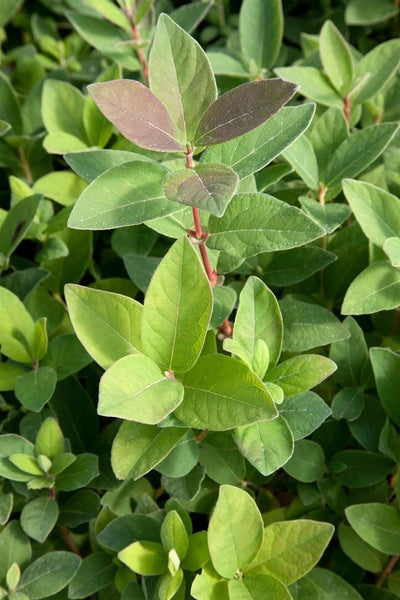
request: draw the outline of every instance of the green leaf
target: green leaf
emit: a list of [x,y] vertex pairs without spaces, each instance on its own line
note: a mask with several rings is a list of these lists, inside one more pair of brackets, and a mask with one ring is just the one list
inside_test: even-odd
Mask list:
[[72,491],[84,487],[97,476],[99,475],[98,462],[98,458],[95,454],[85,453],[77,456],[75,461],[57,476],[56,485],[56,491]]
[[35,441],[35,450],[37,455],[44,455],[51,459],[55,458],[56,456],[64,451],[64,438],[61,430],[56,420],[52,417],[49,417],[43,421]]
[[[274,253],[270,262],[268,262],[264,278],[266,282],[270,285],[278,287],[283,287],[296,284],[310,277],[317,272],[322,270],[337,259],[336,255],[316,246],[310,246],[312,245],[290,250]],[[316,204],[315,200],[311,201]]]
[[[247,492],[232,486],[222,485],[219,492],[219,496],[209,524],[208,533],[208,545],[213,566],[220,575],[229,579],[233,579],[239,570],[244,570],[256,556],[262,544],[263,538],[263,524],[260,512],[255,502]],[[243,522],[246,522],[246,536],[243,535]]]
[[400,408],[398,400],[398,391],[400,383],[400,355],[388,348],[383,348],[375,347],[370,349],[370,356],[378,393],[380,399],[384,409],[390,418],[398,425],[400,425]]
[[217,98],[217,92],[215,80],[207,57],[200,45],[167,15],[161,14],[158,21],[149,60],[150,80],[150,89],[161,101],[165,106],[178,133],[179,142],[185,146],[187,142],[192,145],[202,115]]
[[191,244],[186,237],[181,237],[170,249],[161,262],[152,279],[147,291],[143,309],[142,326],[142,350],[164,370],[184,372],[192,368],[201,352],[212,310],[212,293],[207,277]]
[[40,195],[33,195],[19,201],[10,208],[0,228],[0,252],[9,258],[16,248],[23,239],[33,220],[39,206]]
[[298,87],[286,81],[277,78],[245,83],[222,95],[204,112],[197,130],[194,142],[197,146],[206,146],[223,142],[240,136],[257,127],[280,110],[292,97],[296,92]]
[[6,23],[10,21],[14,15],[18,10],[22,3],[22,0],[5,0],[2,4],[0,11],[0,26],[3,27]]
[[377,5],[374,0],[350,0],[349,4],[346,6],[345,15],[346,24],[351,25],[360,26],[371,25],[385,21],[392,17],[394,17],[398,14],[398,10],[391,0],[383,0]]
[[271,421],[264,421],[235,429],[233,436],[238,447],[243,455],[262,475],[267,476],[275,472],[287,462],[292,455],[294,447],[293,436],[285,419],[280,414],[277,418]]
[[19,566],[17,563],[13,563],[10,567],[7,572],[6,580],[6,584],[9,589],[10,590],[14,590],[17,586],[19,582],[21,573]]
[[164,193],[162,183],[167,170],[160,165],[143,161],[133,161],[112,168],[97,177],[82,193],[75,204],[68,221],[68,226],[77,229],[94,229],[98,230],[109,229],[139,224],[151,219],[164,216],[177,210],[177,205],[166,199]]
[[227,317],[228,318],[235,306],[237,299],[237,294],[231,287],[217,285],[212,288],[213,296],[213,309],[210,324],[211,328],[219,327]]
[[22,121],[21,112],[17,96],[7,77],[2,72],[0,75],[0,118],[12,126],[14,135],[19,135],[22,131]]
[[182,381],[185,389],[184,400],[176,411],[176,415],[185,425],[199,429],[209,429],[213,431],[222,431],[259,421],[273,419],[277,413],[269,394],[259,378],[252,373],[247,366],[232,358],[218,354],[211,354],[200,357],[193,369],[185,374]]
[[299,394],[293,395],[283,401],[279,408],[281,417],[284,417],[288,424],[295,441],[306,437],[318,429],[321,424],[330,416],[331,411],[328,405],[314,392],[307,391]]
[[189,546],[189,539],[183,522],[178,513],[174,509],[166,515],[161,527],[161,541],[164,549],[168,554],[171,550],[175,550],[178,555],[180,562],[184,559],[187,553]]
[[164,104],[146,87],[138,81],[127,79],[120,79],[112,81],[88,85],[88,90],[101,111],[117,128],[127,139],[141,147],[152,150],[169,152],[184,151],[184,141],[179,140],[176,128]]
[[326,187],[332,187],[339,184],[345,178],[353,178],[363,171],[379,157],[398,132],[399,126],[397,123],[382,123],[367,127],[354,133],[342,142],[332,155],[326,170]]
[[230,433],[211,433],[201,442],[200,457],[199,462],[204,467],[206,475],[211,479],[220,484],[229,484],[233,485],[238,484],[242,481],[245,476],[245,462],[234,442]]
[[342,307],[341,312],[348,315],[369,314],[396,308],[400,305],[399,295],[400,289],[400,271],[392,266],[389,261],[380,260],[370,264],[365,270],[361,272],[351,284],[347,290]]
[[315,105],[310,103],[293,107],[284,107],[264,123],[241,136],[221,144],[207,148],[201,158],[201,163],[221,162],[229,166],[242,178],[262,169],[297,139],[308,127],[313,117],[315,110]]
[[44,366],[19,376],[15,385],[15,394],[20,403],[27,409],[39,413],[52,396],[57,382],[57,373],[50,367]]
[[[321,115],[313,125],[311,131],[307,134],[312,144],[317,159],[319,172],[321,180],[324,181],[326,168],[334,151],[349,135],[348,126],[344,116],[343,106],[332,106]],[[321,207],[329,210],[330,204]]]
[[12,512],[14,502],[13,493],[0,493],[0,525],[6,525]]
[[261,0],[244,0],[241,6],[239,17],[239,26],[240,44],[243,56],[250,66],[253,62],[259,72],[264,68],[270,68],[274,65],[280,50],[283,32],[283,15],[282,6],[280,0],[273,0],[266,3]]
[[119,479],[126,479],[128,476],[134,479],[138,479],[160,463],[171,451],[179,442],[186,432],[185,429],[176,427],[160,428],[154,426],[138,423],[124,422],[121,426],[114,440],[111,456],[112,465],[114,472]]
[[281,363],[267,372],[266,377],[267,381],[277,384],[282,388],[286,396],[292,396],[308,390],[317,385],[332,374],[337,368],[333,361],[321,355],[306,354],[292,357]]
[[20,519],[21,525],[27,535],[40,543],[44,542],[54,527],[59,515],[59,510],[56,501],[48,497],[43,496],[35,499],[26,504],[25,505],[22,510]]
[[338,529],[338,535],[341,548],[343,551],[352,561],[363,569],[373,573],[380,573],[384,566],[387,557],[372,547],[359,537],[357,533],[350,527],[340,522]]
[[65,295],[72,324],[82,344],[96,362],[105,369],[109,368],[116,361],[126,355],[139,353],[141,344],[140,335],[142,304],[124,295],[71,284],[65,286]]
[[303,180],[310,189],[317,190],[319,187],[320,180],[317,159],[313,147],[309,139],[304,135],[302,135],[282,153],[284,157]]
[[[198,0],[191,3],[179,7],[170,13],[171,18],[186,31],[190,33],[195,30],[198,25],[202,22],[211,8],[212,2],[208,0]],[[151,0],[147,0],[147,4],[151,5]],[[137,21],[137,15],[136,17],[136,23]]]
[[334,527],[329,523],[323,523],[307,519],[297,519],[299,520],[272,523],[265,528],[263,544],[257,556],[249,568],[249,573],[271,575],[286,585],[290,584],[304,576],[318,563],[334,532]]
[[107,549],[118,552],[134,541],[143,540],[156,542],[160,542],[160,524],[153,518],[147,515],[136,513],[128,513],[114,519],[97,535],[97,539],[101,545]]
[[152,359],[140,354],[133,354],[124,357],[112,365],[101,378],[100,385],[98,411],[100,415],[117,417],[151,425],[158,423],[174,410],[182,402],[184,390],[180,382],[166,376]]
[[116,570],[116,566],[114,565],[110,556],[102,552],[94,552],[83,559],[76,574],[70,583],[68,589],[68,598],[73,599],[83,599],[89,597],[113,582]]
[[320,226],[310,219],[300,210],[267,194],[255,193],[248,193],[234,196],[221,219],[211,216],[209,223],[210,236],[207,241],[208,247],[221,251],[220,262],[221,272],[229,271],[242,263],[244,259],[264,252],[272,252],[297,247],[310,242],[322,236],[324,231]]
[[191,588],[191,595],[198,600],[231,600],[228,591],[228,582],[220,577],[209,561],[202,570],[201,574],[196,575]]
[[32,475],[42,476],[44,473],[42,469],[39,465],[37,459],[31,456],[24,454],[20,453],[16,453],[11,455],[8,457],[11,463],[17,467],[22,471],[27,474]]
[[30,363],[33,359],[32,350],[34,343],[34,333],[35,327],[33,319],[23,304],[15,294],[3,287],[0,287],[0,341],[2,354],[20,362]]
[[67,171],[59,171],[48,173],[36,181],[33,187],[33,191],[55,201],[62,206],[71,206],[80,194],[86,188],[86,182],[69,170]]
[[13,363],[5,362],[0,362],[0,391],[11,391],[15,389],[16,383],[19,377],[24,375],[27,372],[23,368]]
[[329,468],[334,478],[340,483],[351,488],[361,488],[373,485],[384,479],[395,468],[395,463],[389,458],[381,454],[362,450],[344,450],[335,454],[331,459],[329,463]]
[[185,501],[185,500],[189,501],[194,500],[199,493],[205,476],[204,470],[199,464],[189,473],[184,477],[176,478],[168,477],[163,475],[161,479],[162,485],[170,496]]
[[241,61],[232,53],[220,47],[212,47],[212,50],[207,50],[207,56],[210,62],[213,72],[217,75],[227,75],[231,77],[237,77],[239,78],[248,79],[250,74]]
[[354,318],[350,317],[346,317],[342,323],[348,330],[351,336],[347,339],[333,343],[330,350],[330,358],[339,366],[335,378],[342,386],[364,386],[370,377],[371,371],[369,361],[368,348],[365,340],[363,331]]
[[133,571],[142,575],[160,575],[166,572],[167,568],[167,554],[161,544],[149,541],[138,541],[131,544],[118,553],[118,559],[126,565]]
[[365,394],[359,390],[361,388],[353,387],[348,387],[340,390],[334,397],[331,405],[333,418],[338,419],[345,419],[350,422],[359,418],[365,407]]
[[161,461],[157,466],[157,471],[162,474],[171,477],[185,477],[194,468],[198,461],[199,455],[199,450],[198,445],[195,440],[193,432],[190,429],[174,449],[170,452],[166,458]]
[[44,124],[49,134],[58,134],[62,133],[67,134],[76,138],[85,146],[87,145],[87,140],[83,122],[84,97],[78,89],[67,82],[55,79],[49,79],[44,82],[42,97],[42,116]]
[[322,479],[325,472],[325,458],[323,450],[320,445],[313,441],[301,439],[295,443],[294,453],[289,461],[284,466],[284,470],[292,477],[302,482],[308,483]]
[[66,162],[77,175],[90,183],[100,175],[111,168],[130,162],[137,161],[152,162],[152,160],[144,155],[128,151],[109,149],[89,149],[82,152],[77,152],[67,153],[64,157]]
[[231,600],[257,600],[266,594],[275,600],[291,600],[292,597],[288,589],[274,577],[259,573],[247,575],[242,579],[232,579],[228,582],[229,598]]
[[22,529],[18,520],[14,520],[4,527],[0,533],[0,582],[5,579],[8,569],[14,562],[23,568],[30,562],[32,552],[29,539]]
[[354,74],[354,69],[353,58],[348,44],[332,21],[328,20],[323,25],[320,35],[319,50],[323,67],[330,80],[338,92],[345,96],[348,92],[353,80]]
[[336,230],[340,225],[344,223],[351,213],[351,209],[345,204],[341,204],[331,203],[322,205],[315,200],[302,195],[299,199],[300,204],[307,214],[323,227],[328,234],[329,234]]
[[236,189],[238,181],[238,177],[234,171],[228,167],[222,164],[217,164],[207,163],[205,164],[200,164],[193,169],[187,169],[175,171],[167,174],[164,179],[163,186],[165,195],[168,199],[185,205],[198,207],[200,209],[205,210],[219,217],[223,215]]
[[300,352],[349,338],[350,336],[349,332],[335,316],[327,309],[319,305],[286,298],[280,304],[284,325],[283,350],[287,352]]
[[274,70],[277,75],[298,85],[302,94],[307,98],[311,99],[324,106],[333,106],[337,105],[342,106],[342,98],[335,89],[326,75],[316,68],[311,66],[290,66],[288,67],[281,67]]
[[48,351],[41,364],[52,368],[56,371],[58,380],[59,381],[79,371],[92,362],[91,358],[73,332],[54,337],[50,342]]
[[349,180],[343,181],[343,190],[353,212],[363,231],[370,241],[381,248],[387,238],[397,237],[400,230],[400,200],[392,194],[371,184],[365,182]]
[[400,267],[400,237],[391,237],[386,239],[383,245],[383,249],[385,253],[389,259],[393,267]]
[[[376,46],[357,63],[355,75],[358,81],[363,83],[356,88],[352,96],[353,102],[364,102],[382,90],[385,86],[395,74],[398,69],[400,61],[400,43],[398,39],[392,39]],[[383,7],[380,3],[379,9],[380,15],[384,14]],[[368,14],[364,2],[364,14]]]
[[348,582],[332,571],[316,567],[306,576],[306,581],[311,583],[317,595],[318,600],[335,600],[338,598],[345,600],[362,600],[361,596]]
[[81,560],[77,555],[71,552],[57,551],[50,552],[40,557],[30,564],[22,574],[17,591],[23,592],[29,596],[30,600],[38,600],[52,596],[64,588],[73,578],[79,567]]
[[160,599],[167,600],[181,596],[181,598],[185,590],[185,585],[183,573],[182,569],[179,568],[171,574],[172,569],[166,573],[160,578],[158,588],[158,595]]
[[398,554],[400,550],[400,515],[399,510],[394,507],[374,502],[370,503],[357,504],[347,507],[345,511],[349,523],[360,537],[374,548],[386,554]]

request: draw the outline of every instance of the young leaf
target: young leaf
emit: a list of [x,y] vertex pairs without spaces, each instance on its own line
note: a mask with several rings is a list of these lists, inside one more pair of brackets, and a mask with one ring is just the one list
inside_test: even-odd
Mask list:
[[293,436],[285,419],[280,414],[277,418],[271,421],[263,421],[235,429],[233,436],[238,447],[243,455],[262,475],[267,476],[275,472],[287,462],[292,455],[294,447]]
[[34,343],[34,337],[35,325],[31,316],[17,296],[4,287],[0,287],[0,336],[1,352],[5,355],[19,362],[23,362],[30,363],[33,359],[32,351]]
[[107,82],[88,85],[88,90],[101,111],[117,128],[126,138],[143,148],[160,151],[172,152],[184,150],[184,143],[178,137],[175,126],[164,104],[146,87],[136,80],[121,79]]
[[56,594],[66,586],[73,578],[79,567],[81,560],[77,555],[71,552],[58,551],[49,552],[33,561],[22,574],[18,587],[18,592],[22,592],[28,595],[31,600],[39,600]]
[[345,513],[350,524],[359,536],[366,542],[378,550],[387,554],[398,554],[400,550],[400,514],[396,507],[373,502],[353,505],[346,508]]
[[183,400],[183,388],[180,382],[168,378],[151,358],[141,354],[131,354],[118,360],[102,376],[100,383],[98,413],[105,416],[111,416],[147,424],[157,424],[175,409]]
[[[219,574],[228,579],[233,579],[239,570],[243,571],[256,556],[262,544],[263,538],[263,524],[260,512],[255,502],[247,492],[232,486],[224,485],[220,487],[219,496],[208,529],[208,545],[213,566]],[[246,522],[246,536],[243,535],[243,522]]]
[[345,96],[348,92],[354,77],[354,71],[353,58],[349,47],[342,35],[333,22],[328,20],[324,24],[321,30],[319,48],[322,63],[325,71],[337,91]]
[[155,542],[145,541],[138,541],[133,543],[118,553],[119,560],[129,567],[133,571],[142,575],[161,575],[167,570],[168,562],[167,554],[161,544]]
[[142,324],[142,350],[164,370],[184,372],[190,369],[195,363],[203,346],[212,308],[212,294],[208,280],[194,249],[186,237],[182,237],[170,249],[155,272],[147,291],[143,309]]
[[183,382],[185,390],[184,400],[176,411],[176,416],[188,426],[200,429],[209,429],[213,431],[223,431],[258,421],[273,419],[277,413],[274,405],[265,387],[260,380],[251,372],[247,366],[232,358],[218,354],[210,354],[200,357],[193,369],[184,375]]
[[208,163],[206,164],[200,164],[193,169],[187,169],[175,171],[167,174],[164,179],[163,186],[165,195],[168,199],[185,205],[198,207],[200,209],[205,210],[218,217],[222,216],[236,189],[238,181],[238,177],[234,171],[228,167],[222,164],[216,164]]
[[214,76],[206,54],[199,44],[167,15],[161,14],[158,21],[149,60],[150,80],[150,90],[165,106],[176,129],[179,142],[184,145],[193,143],[198,124],[203,114],[217,98],[217,90]]
[[56,501],[48,497],[42,496],[31,501],[24,506],[21,512],[21,526],[27,535],[40,543],[44,542],[54,527],[59,515],[59,509]]
[[162,183],[167,170],[159,164],[140,161],[134,161],[114,167],[105,172],[95,179],[82,193],[74,206],[68,221],[68,226],[77,229],[110,229],[139,224],[151,219],[165,216],[177,210],[178,206],[165,198]]
[[267,3],[262,0],[243,0],[239,15],[239,28],[240,44],[243,55],[249,65],[254,64],[259,73],[264,68],[269,69],[274,65],[280,50],[283,31],[283,14],[281,0],[271,0]]
[[32,551],[30,541],[22,529],[18,520],[12,520],[9,524],[4,527],[0,533],[0,580],[3,582],[10,566],[15,562],[23,568],[30,562]]
[[140,337],[140,330],[142,305],[136,301],[124,295],[71,284],[65,286],[65,295],[71,320],[78,337],[85,348],[96,362],[105,369],[109,368],[116,361],[126,355],[139,353],[141,344]]
[[309,126],[315,111],[315,104],[310,103],[292,107],[284,107],[264,123],[241,136],[220,144],[207,148],[201,158],[201,162],[211,163],[218,162],[229,166],[242,178],[260,170],[269,163],[296,140]]
[[43,455],[51,459],[55,458],[56,456],[64,451],[64,437],[60,428],[56,420],[52,417],[49,417],[43,421],[36,438],[35,445],[35,451],[37,455]]
[[370,264],[367,268],[358,275],[348,288],[342,306],[341,312],[346,315],[369,314],[385,310],[390,310],[396,308],[400,305],[399,295],[400,291],[400,271],[392,266],[390,261],[380,260]]
[[290,100],[297,91],[298,87],[286,81],[279,79],[272,79],[246,83],[224,94],[210,106],[203,115],[196,133],[194,144],[198,146],[206,146],[214,144],[218,144],[242,135],[255,128],[271,117]]
[[189,538],[182,520],[178,513],[174,509],[166,515],[161,527],[161,541],[164,549],[168,554],[172,549],[177,552],[180,562],[184,559],[187,553],[189,545]]
[[263,543],[258,555],[248,569],[249,574],[263,573],[274,577],[286,585],[288,585],[301,578],[317,564],[334,533],[334,527],[329,523],[323,523],[309,519],[297,519],[299,520],[272,523],[265,528]]

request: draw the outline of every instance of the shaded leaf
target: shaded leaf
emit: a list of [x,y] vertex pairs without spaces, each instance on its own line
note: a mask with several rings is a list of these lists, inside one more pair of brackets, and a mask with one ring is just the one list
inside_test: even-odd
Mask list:
[[282,6],[280,0],[273,0],[269,2],[265,2],[262,0],[243,0],[239,15],[239,28],[240,44],[243,55],[249,65],[254,64],[260,72],[262,68],[270,68],[275,64],[281,45],[283,30],[283,15]]
[[31,600],[38,600],[54,595],[61,590],[71,581],[79,567],[81,560],[77,555],[71,552],[57,551],[50,552],[40,557],[30,564],[22,574],[18,587],[18,591],[23,592],[28,595]]
[[398,509],[394,507],[378,503],[363,503],[347,507],[345,511],[349,523],[360,537],[374,548],[388,554],[398,554],[400,550],[400,514]]

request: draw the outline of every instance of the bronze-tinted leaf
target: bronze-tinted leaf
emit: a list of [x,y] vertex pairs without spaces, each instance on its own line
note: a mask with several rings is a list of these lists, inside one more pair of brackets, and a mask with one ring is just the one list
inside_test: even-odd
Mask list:
[[219,217],[223,215],[236,189],[239,178],[233,170],[222,164],[205,164],[196,166],[195,169],[186,169],[172,172],[167,174],[163,182],[164,192],[167,198],[185,205],[194,206],[207,211]]
[[125,79],[121,79],[107,82],[91,84],[87,88],[100,110],[119,130],[126,138],[143,148],[159,151],[183,151],[183,145],[178,141],[174,125],[164,104],[146,87],[137,81]]
[[274,114],[288,102],[296,92],[299,87],[279,78],[246,83],[224,94],[213,103],[204,114],[197,130],[195,142],[196,146],[206,146],[223,142],[242,135],[260,125]]

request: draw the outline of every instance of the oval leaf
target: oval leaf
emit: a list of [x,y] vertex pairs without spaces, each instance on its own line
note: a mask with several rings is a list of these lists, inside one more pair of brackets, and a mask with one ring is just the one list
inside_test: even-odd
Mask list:
[[350,524],[359,536],[370,545],[380,551],[389,554],[396,554],[400,553],[400,513],[397,508],[378,503],[365,503],[347,507],[345,510],[346,516]]

